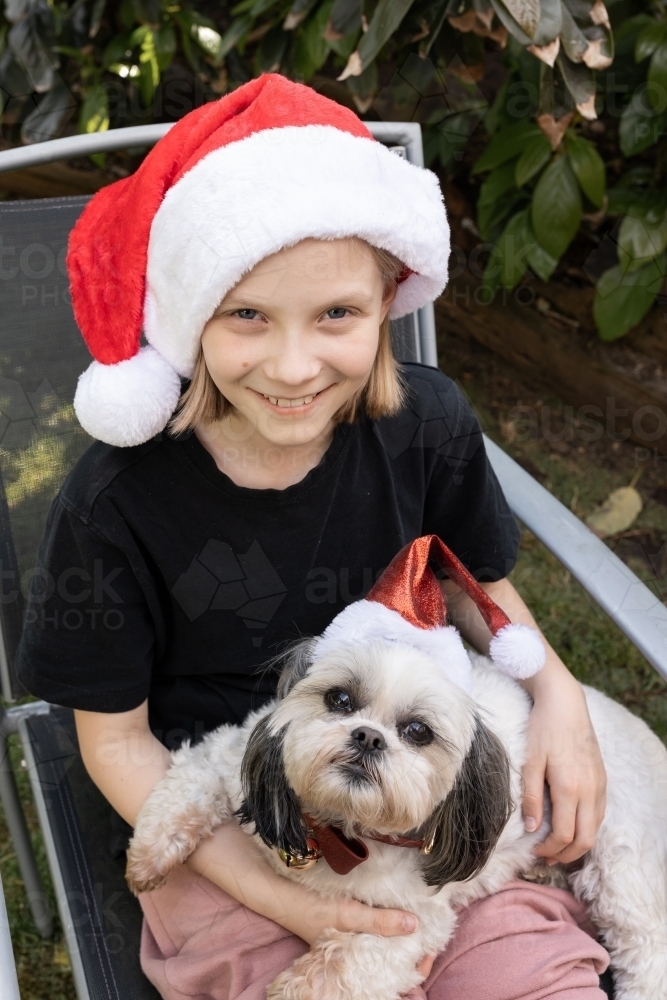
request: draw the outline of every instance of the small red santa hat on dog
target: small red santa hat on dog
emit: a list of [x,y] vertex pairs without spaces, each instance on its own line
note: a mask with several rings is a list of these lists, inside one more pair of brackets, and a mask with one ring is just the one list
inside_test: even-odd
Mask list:
[[406,545],[395,557],[364,599],[351,604],[336,616],[313,647],[315,659],[339,651],[342,644],[358,646],[376,640],[397,642],[420,650],[438,661],[451,681],[469,693],[472,685],[471,665],[457,629],[447,623],[446,599],[429,563],[432,559],[473,600],[492,634],[489,653],[494,664],[502,672],[516,679],[524,679],[534,675],[543,667],[546,659],[546,649],[538,631],[519,623],[513,623],[437,535],[425,535]]
[[126,447],[145,442],[165,427],[180,397],[180,377],[192,377],[204,326],[229,290],[262,259],[305,238],[334,239],[355,236],[398,257],[405,265],[405,275],[392,305],[390,318],[400,318],[438,297],[446,283],[450,247],[448,223],[438,182],[434,173],[407,162],[377,141],[352,111],[279,75],[269,73],[186,115],[160,140],[133,175],[102,189],[91,199],[71,233],[67,259],[74,315],[95,360],[79,379],[74,404],[81,425],[95,438]]

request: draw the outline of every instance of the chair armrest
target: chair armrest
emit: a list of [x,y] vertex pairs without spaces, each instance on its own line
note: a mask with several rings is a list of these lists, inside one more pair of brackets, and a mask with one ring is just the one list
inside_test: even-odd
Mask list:
[[31,167],[45,163],[68,159],[76,157],[137,147],[153,145],[172,128],[173,123],[165,123],[114,129],[102,132],[70,136],[0,151],[0,173]]
[[645,584],[595,535],[569,510],[494,443],[485,437],[487,453],[513,512],[571,573],[663,677],[667,680],[667,608]]
[[20,1000],[19,989],[14,956],[11,939],[7,912],[1,878],[0,879],[0,996],[5,1000]]

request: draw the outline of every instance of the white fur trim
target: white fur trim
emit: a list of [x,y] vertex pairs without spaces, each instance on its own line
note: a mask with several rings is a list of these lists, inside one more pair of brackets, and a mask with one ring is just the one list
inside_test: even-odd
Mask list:
[[393,253],[415,272],[400,285],[390,315],[396,319],[435,299],[446,286],[450,241],[449,228],[437,176],[408,162],[374,140],[354,136],[329,125],[267,129],[209,153],[168,191],[153,220],[149,241],[144,326],[147,339],[182,376],[191,376],[202,330],[224,296],[260,260],[307,237],[332,239],[356,236]]
[[379,602],[360,600],[348,606],[336,616],[317,641],[314,650],[314,659],[336,652],[341,644],[359,645],[378,640],[401,643],[419,650],[434,659],[442,669],[447,679],[469,694],[472,688],[472,672],[470,660],[457,630],[452,626],[422,629],[412,625],[397,612],[388,608]]
[[81,425],[90,435],[109,444],[125,447],[141,444],[163,430],[176,407],[180,396],[180,379],[177,373],[153,347],[145,346],[133,357],[110,366],[94,361],[79,378],[74,399],[74,408]]
[[491,658],[498,669],[504,673],[516,679],[524,679],[532,676],[542,669],[546,660],[546,650],[542,639],[537,631],[520,623],[511,623],[498,631],[491,641],[489,650]]

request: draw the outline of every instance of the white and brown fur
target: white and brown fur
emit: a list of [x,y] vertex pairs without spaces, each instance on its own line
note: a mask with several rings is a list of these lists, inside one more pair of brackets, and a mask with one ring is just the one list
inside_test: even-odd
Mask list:
[[[237,816],[277,872],[326,896],[350,896],[374,906],[403,908],[418,915],[419,929],[409,936],[389,938],[331,930],[269,987],[267,1000],[396,1000],[421,981],[415,967],[423,955],[442,952],[456,925],[455,907],[494,892],[535,863],[531,848],[547,835],[547,823],[536,834],[525,833],[521,811],[521,769],[524,761],[530,700],[517,682],[501,674],[481,657],[473,656],[474,685],[471,697],[450,682],[432,657],[398,642],[374,642],[346,647],[312,662],[313,642],[306,640],[287,656],[276,701],[249,717],[242,727],[222,726],[194,747],[182,747],[141,811],[128,855],[127,881],[136,893],[157,887],[221,821]],[[571,890],[585,902],[611,956],[617,1000],[667,1000],[667,751],[641,720],[597,691],[586,688],[586,697],[608,774],[608,806],[595,846],[570,881]],[[351,835],[417,833],[434,841],[432,854],[366,839],[370,859],[345,876],[335,874],[323,859],[306,871],[285,868],[275,848],[302,853],[306,848],[304,812]],[[350,734],[368,726],[381,735],[380,749],[363,753]],[[405,724],[417,720],[433,735],[424,745],[415,745],[405,736]],[[352,700],[348,714],[331,708],[331,691],[346,691]]]

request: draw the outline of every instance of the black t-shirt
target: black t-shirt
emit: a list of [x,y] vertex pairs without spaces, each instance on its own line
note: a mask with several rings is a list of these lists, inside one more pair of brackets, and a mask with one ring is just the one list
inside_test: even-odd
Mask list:
[[395,417],[339,425],[321,462],[300,482],[283,490],[239,488],[221,471],[193,433],[176,439],[164,432],[142,445],[124,449],[95,442],[73,469],[50,508],[17,657],[18,674],[29,691],[53,703],[96,712],[127,712],[148,698],[151,728],[169,748],[178,746],[186,734],[195,738],[225,722],[237,723],[274,694],[276,674],[264,665],[288,643],[303,635],[318,635],[344,606],[364,595],[401,546],[425,533],[437,533],[481,581],[505,577],[515,562],[520,533],[487,459],[478,422],[456,385],[438,370],[409,363],[403,369],[409,388],[409,404]]

